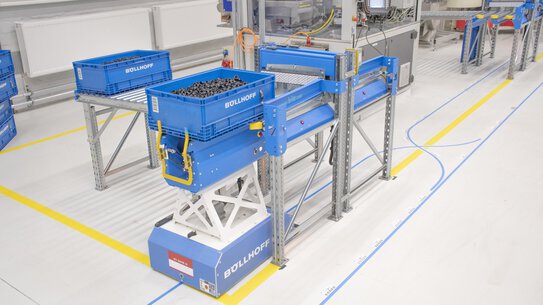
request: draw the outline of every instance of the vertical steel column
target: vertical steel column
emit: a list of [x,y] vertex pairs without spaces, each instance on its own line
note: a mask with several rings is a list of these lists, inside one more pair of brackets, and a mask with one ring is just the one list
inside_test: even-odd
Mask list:
[[147,144],[149,156],[149,168],[153,169],[159,167],[159,165],[156,139],[155,134],[149,127],[148,117],[146,116],[144,120],[145,122],[145,126],[147,138]]
[[271,192],[271,200],[272,204],[271,208],[272,212],[272,236],[273,252],[272,263],[278,266],[283,266],[287,261],[285,254],[285,220],[284,197],[283,157],[270,156]]
[[103,159],[100,140],[99,135],[97,118],[96,114],[95,107],[83,102],[84,116],[85,114],[86,127],[90,149],[93,168],[95,180],[95,188],[100,191],[101,191],[107,188],[107,185],[105,180]]
[[486,35],[487,28],[489,23],[485,22],[483,24],[479,26],[479,30],[477,48],[476,61],[475,65],[477,66],[481,66],[482,64],[484,54]]
[[529,48],[532,37],[532,23],[530,23],[525,27],[524,34],[525,32],[523,39],[521,57],[521,61],[519,67],[519,71],[524,71],[526,68],[528,60]]
[[496,24],[490,29],[491,33],[491,43],[490,58],[495,58],[495,54],[497,41],[497,37],[499,30],[499,24]]
[[335,95],[335,109],[339,127],[334,139],[333,160],[333,177],[332,200],[332,212],[329,218],[335,221],[339,221],[342,217],[342,212],[347,212],[352,209],[350,201],[350,180],[352,151],[352,130],[353,126],[352,122],[354,109],[354,94],[352,94],[353,89],[352,78],[346,75],[354,61],[351,54],[347,54],[338,56],[337,67],[338,74],[337,79],[338,81],[347,79],[347,91],[343,93]]
[[536,62],[537,60],[539,46],[539,42],[541,34],[541,32],[543,24],[543,17],[539,17],[539,18],[536,25],[534,35],[534,42],[533,51],[532,62]]
[[313,162],[317,162],[318,161],[320,156],[324,153],[323,148],[324,136],[322,131],[315,135],[315,158],[313,161]]
[[522,29],[515,29],[514,32],[512,48],[511,56],[509,64],[508,76],[507,77],[509,80],[513,80],[516,68],[516,59],[517,55],[520,36]]
[[259,32],[260,44],[263,45],[265,44],[265,32],[266,34],[265,25],[265,0],[258,0],[258,14],[259,28]]
[[467,74],[467,70],[470,59],[471,43],[472,31],[473,27],[473,23],[472,19],[468,19],[466,25],[466,34],[464,38],[464,47],[462,57],[462,64],[461,73],[463,74]]
[[392,95],[387,98],[386,102],[385,119],[384,141],[383,158],[385,167],[383,170],[382,176],[381,178],[385,180],[390,180],[391,178],[392,155],[393,147],[394,124],[395,112],[395,106],[396,96]]

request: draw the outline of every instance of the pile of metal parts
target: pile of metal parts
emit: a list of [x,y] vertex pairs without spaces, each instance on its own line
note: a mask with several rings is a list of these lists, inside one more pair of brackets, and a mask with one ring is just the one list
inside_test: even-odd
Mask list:
[[[398,59],[382,56],[359,64],[357,49],[340,53],[268,45],[255,48],[255,73],[265,75],[276,74],[274,96],[266,95],[262,98],[258,88],[245,86],[237,99],[228,95],[224,100],[228,106],[212,101],[229,121],[238,119],[248,109],[258,111],[261,121],[251,122],[205,142],[188,138],[190,130],[198,127],[187,123],[185,137],[175,133],[166,121],[157,123],[159,155],[166,183],[179,189],[176,207],[173,214],[158,222],[149,239],[149,250],[152,268],[197,289],[216,297],[223,294],[270,257],[273,263],[282,266],[286,263],[285,245],[326,216],[337,222],[352,208],[350,197],[378,175],[385,180],[390,179],[394,123],[395,101],[398,85]],[[305,141],[312,143],[313,149],[292,162],[300,162],[311,156],[315,156],[315,164],[306,172],[307,180],[302,188],[289,191],[300,196],[298,200],[288,201],[285,197],[288,176],[284,172],[292,163],[284,164],[284,157],[292,146]],[[354,118],[355,113],[378,101],[385,101],[384,130],[384,148],[378,149]],[[380,162],[376,168],[366,168],[364,175],[351,178],[354,129],[358,132]],[[329,194],[330,198],[313,202],[310,209],[305,206],[308,192],[316,187],[316,179],[329,174],[333,186]],[[149,101],[156,100],[158,113],[162,110],[160,94],[152,95],[158,86],[147,88]],[[330,172],[321,171],[329,150],[332,160]],[[248,108],[255,100],[260,105],[256,108]]]
[[140,58],[140,56],[129,56],[131,57],[126,57],[120,58],[110,61],[104,63],[104,65],[106,65],[116,63]]
[[240,79],[239,76],[235,76],[232,78],[219,78],[211,80],[205,81],[197,82],[186,88],[182,88],[171,91],[174,94],[190,97],[202,98],[206,98],[212,96],[246,85],[247,83]]

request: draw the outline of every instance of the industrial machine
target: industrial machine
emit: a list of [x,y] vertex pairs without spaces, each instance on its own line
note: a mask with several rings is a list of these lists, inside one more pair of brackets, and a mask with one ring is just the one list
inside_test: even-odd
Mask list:
[[[157,144],[164,178],[168,184],[179,189],[174,213],[157,222],[149,239],[149,250],[152,268],[215,297],[222,295],[271,256],[272,263],[282,266],[286,263],[285,244],[325,216],[337,221],[351,209],[350,195],[375,177],[390,178],[395,102],[398,86],[398,58],[380,56],[360,63],[358,53],[360,48],[342,52],[336,52],[268,44],[255,47],[255,71],[221,68],[174,80],[147,88],[149,125],[158,132]],[[297,192],[296,200],[285,199],[285,169],[284,158],[292,145],[314,138],[314,149],[294,162],[315,155],[315,166],[308,172],[307,181]],[[378,100],[385,100],[383,152],[379,151],[352,115]],[[382,164],[363,177],[351,177],[351,167],[353,132],[356,128]],[[332,187],[331,198],[317,201],[310,211],[304,209],[311,188],[329,149],[330,153]],[[313,211],[302,221],[298,216]],[[226,91],[208,89],[236,87]]]
[[[422,11],[422,20],[466,20],[464,31],[461,55],[462,73],[467,74],[469,63],[479,67],[483,63],[483,59],[487,54],[490,58],[494,58],[497,44],[497,37],[501,25],[512,21],[514,34],[509,65],[508,79],[513,79],[517,70],[523,71],[527,67],[527,62],[536,60],[543,21],[543,1],[537,0],[488,0],[479,3],[481,8],[473,10]],[[487,37],[489,41],[490,50],[486,52]],[[473,5],[472,1],[466,1],[468,5]],[[455,2],[455,6],[461,4]]]
[[[418,40],[421,1],[415,0],[325,0],[321,1],[307,0],[300,1],[292,0],[273,1],[269,0],[222,0],[220,9],[228,26],[233,28],[235,36],[244,35],[247,42],[254,38],[245,29],[258,33],[260,40],[265,42],[338,52],[343,52],[347,49],[361,47],[360,55],[366,60],[379,56],[390,56],[399,58],[399,88],[404,89],[414,81],[413,60]],[[251,52],[244,52],[240,47],[234,55],[234,61],[237,67],[252,69],[250,65],[253,61]]]

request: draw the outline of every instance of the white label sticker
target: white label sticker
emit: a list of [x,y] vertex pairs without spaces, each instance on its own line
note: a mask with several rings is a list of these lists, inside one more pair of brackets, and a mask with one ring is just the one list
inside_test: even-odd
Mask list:
[[77,68],[77,72],[79,80],[83,80],[83,77],[81,68]]
[[214,284],[209,282],[202,279],[200,279],[200,290],[201,290],[209,294],[215,295],[215,286]]
[[153,95],[151,99],[152,101],[152,111],[156,113],[160,112],[159,111],[158,98],[154,96]]

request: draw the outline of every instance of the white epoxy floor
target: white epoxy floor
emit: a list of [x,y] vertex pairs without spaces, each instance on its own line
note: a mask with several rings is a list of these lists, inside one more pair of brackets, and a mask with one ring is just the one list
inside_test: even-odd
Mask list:
[[[242,300],[243,304],[543,304],[543,264],[539,259],[543,254],[542,224],[539,220],[543,215],[543,181],[541,152],[543,141],[539,135],[539,115],[543,109],[543,87],[521,105],[523,101],[543,80],[543,64],[535,63],[480,107],[471,113],[433,147],[427,149],[435,158],[425,153],[399,173],[397,179],[387,182],[377,180],[353,198],[354,210],[337,223],[322,219],[313,229],[288,245],[287,255],[290,260],[286,268],[275,273]],[[162,296],[155,304],[220,304],[213,299],[184,286],[173,288],[177,283],[122,254],[8,197],[0,196],[0,304],[147,304]],[[158,170],[149,170],[142,164],[109,180],[110,188],[103,192],[95,192],[85,131],[77,131],[52,140],[0,155],[0,185],[72,218],[141,252],[147,253],[146,241],[154,223],[170,212],[174,198],[173,190],[166,185]],[[415,151],[408,137],[421,146],[504,82],[511,36],[504,35],[495,59],[478,68],[470,67],[469,75],[461,75],[458,60],[460,44],[443,47],[434,52],[426,49],[419,50],[418,75],[412,88],[398,97],[394,159],[395,165]],[[83,126],[82,106],[70,101],[16,115],[19,135],[8,147],[14,147]],[[146,153],[143,123],[139,122],[117,162],[131,161]],[[376,106],[363,114],[362,126],[379,145],[382,140],[382,107]],[[128,116],[112,122],[102,142],[104,151],[111,152],[129,120]],[[301,184],[308,161],[292,167],[286,173],[290,189]],[[352,180],[361,179],[378,163],[374,157],[355,166]],[[353,164],[369,155],[370,150],[356,137]],[[307,148],[302,145],[290,149],[291,157]],[[313,198],[314,202],[327,200],[326,190]],[[324,175],[315,185],[314,190],[328,182]]]

